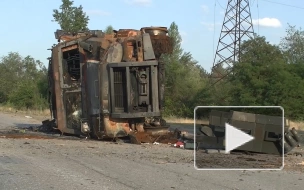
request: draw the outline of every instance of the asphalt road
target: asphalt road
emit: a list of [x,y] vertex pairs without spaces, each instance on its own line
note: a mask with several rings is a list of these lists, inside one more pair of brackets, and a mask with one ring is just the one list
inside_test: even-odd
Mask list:
[[[264,190],[297,189],[301,190],[304,189],[304,178],[303,173],[292,171],[208,171],[198,171],[193,168],[193,151],[169,147],[168,145],[144,145],[118,144],[107,142],[79,139],[74,140],[58,139],[10,139],[2,136],[0,139],[0,190],[22,189],[38,190],[51,189],[88,189],[92,190],[97,189],[148,189],[227,189],[254,190],[259,189]],[[0,113],[0,130],[7,129],[17,126],[27,126],[41,123],[33,119],[28,119],[23,116],[16,116]]]

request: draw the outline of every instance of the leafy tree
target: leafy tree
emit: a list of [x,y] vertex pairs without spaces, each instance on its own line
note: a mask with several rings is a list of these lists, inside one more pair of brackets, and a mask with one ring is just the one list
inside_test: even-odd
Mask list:
[[10,52],[7,56],[3,56],[0,61],[0,83],[1,83],[0,87],[0,91],[2,95],[2,101],[6,101],[8,96],[13,89],[19,78],[22,78],[24,75],[24,71],[23,66],[22,57],[17,53]]
[[173,46],[173,50],[171,55],[165,57],[168,59],[170,59],[170,61],[173,61],[173,58],[175,61],[179,60],[182,55],[183,51],[183,49],[181,47],[182,38],[179,32],[178,27],[175,22],[172,22],[169,28],[168,29],[168,36],[170,37],[172,46]]
[[11,52],[6,56],[2,57],[0,61],[0,103],[9,103],[14,106],[18,108],[42,108],[46,106],[45,101],[47,91],[46,68],[40,61],[28,56],[24,58],[15,52]]
[[286,115],[290,117],[300,117],[299,113],[304,111],[301,101],[304,96],[301,92],[304,90],[303,81],[300,77],[294,74],[295,68],[285,62],[283,55],[278,46],[269,44],[264,37],[257,37],[253,40],[249,40],[243,43],[241,47],[242,49],[241,55],[242,57],[242,61],[234,66],[233,70],[234,74],[230,79],[232,85],[229,94],[232,97],[231,104],[235,105],[252,106],[272,106],[276,105],[285,107]]
[[172,54],[168,55],[164,55],[162,58],[165,64],[166,85],[165,96],[165,105],[166,107],[165,112],[167,115],[182,116],[193,116],[193,109],[191,106],[194,100],[195,95],[201,88],[204,82],[203,73],[205,72],[202,68],[197,66],[197,61],[193,60],[193,58],[190,52],[184,52],[181,47],[181,43],[182,39],[180,33],[179,35],[178,27],[174,21],[170,26],[168,30],[168,36],[171,37],[173,48]]
[[[231,92],[231,96],[233,96],[234,102],[243,105],[266,105],[270,105],[266,101],[265,97],[268,92],[270,86],[274,85],[273,81],[269,84],[268,82],[273,79],[273,75],[277,75],[277,73],[285,70],[282,70],[284,63],[283,57],[279,49],[265,41],[265,37],[257,37],[253,40],[250,40],[245,42],[241,47],[242,51],[241,50],[242,61],[234,66],[233,70],[234,74],[231,78],[231,81],[233,85]],[[273,71],[274,67],[279,70]]]
[[300,28],[298,29],[294,26],[289,25],[286,31],[288,33],[287,34],[281,41],[280,46],[285,55],[285,57],[289,64],[290,63],[300,63],[298,62],[304,63],[304,53],[303,55],[304,49],[304,31]]
[[83,8],[81,4],[79,7],[73,6],[74,1],[68,0],[62,0],[62,3],[59,8],[61,10],[54,9],[53,11],[53,15],[54,21],[58,23],[60,25],[61,29],[67,32],[73,32],[84,31],[89,30],[87,26],[89,21],[89,18],[83,10]]
[[108,25],[104,31],[106,34],[112,34],[114,29],[110,24],[109,27]]
[[39,92],[37,92],[37,88],[35,88],[35,84],[29,81],[19,81],[13,90],[9,95],[9,102],[19,109],[24,108],[28,109],[30,108],[34,108],[38,97],[39,97]]

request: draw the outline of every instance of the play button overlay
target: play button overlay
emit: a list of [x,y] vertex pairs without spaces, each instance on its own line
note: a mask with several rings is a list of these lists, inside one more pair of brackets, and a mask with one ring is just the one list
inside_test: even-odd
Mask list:
[[[194,168],[197,170],[281,170],[284,168],[284,154],[286,154],[285,148],[293,143],[289,143],[285,130],[291,127],[284,117],[284,109],[279,106],[216,106],[197,106],[194,110],[194,117],[193,136],[186,134],[192,131],[185,131],[183,137],[185,141],[184,149],[194,149]],[[291,151],[292,147],[287,150]],[[192,142],[190,138],[194,138]]]
[[254,138],[254,137],[245,133],[242,131],[238,129],[227,123],[225,123],[226,132],[225,139],[225,152],[226,154],[235,149],[236,149],[241,146],[255,139]]

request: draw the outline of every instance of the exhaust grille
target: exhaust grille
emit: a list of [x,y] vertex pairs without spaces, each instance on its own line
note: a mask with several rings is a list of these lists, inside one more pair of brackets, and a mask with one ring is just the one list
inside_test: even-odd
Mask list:
[[114,79],[114,95],[115,109],[116,113],[118,111],[124,111],[126,107],[126,86],[126,75],[125,68],[115,68],[113,69]]

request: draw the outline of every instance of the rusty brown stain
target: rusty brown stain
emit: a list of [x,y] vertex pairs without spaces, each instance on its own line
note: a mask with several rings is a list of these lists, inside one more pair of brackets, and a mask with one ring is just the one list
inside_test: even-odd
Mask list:
[[130,129],[128,121],[123,119],[110,119],[109,117],[105,117],[104,120],[104,126],[106,135],[110,137],[114,137],[119,133],[123,133],[128,134],[130,131]]
[[144,127],[143,123],[137,123],[136,126],[136,130],[139,132],[144,132]]
[[128,33],[127,37],[137,36],[139,33],[139,31],[134,30],[130,30]]
[[61,49],[62,52],[70,51],[71,50],[79,48],[78,47],[78,45],[70,45],[72,46],[68,46]]
[[64,112],[62,107],[63,105],[61,94],[60,81],[60,77],[58,76],[59,72],[59,67],[58,50],[58,46],[53,49],[53,67],[54,73],[57,73],[58,78],[55,78],[54,83],[55,89],[56,103],[56,107],[57,125],[58,129],[62,131],[63,130],[65,126],[64,121]]
[[264,130],[262,126],[258,125],[257,125],[255,130],[255,134],[254,134],[256,139],[263,140],[265,131]]
[[108,40],[113,40],[115,38],[115,34],[106,34],[105,33],[104,38]]
[[166,134],[159,135],[153,134],[150,132],[137,132],[135,133],[130,133],[131,139],[132,139],[132,143],[138,144],[143,143],[152,143],[156,142],[164,144],[173,144],[177,142],[178,142],[178,140],[175,136],[173,132],[169,132]]
[[55,80],[59,80],[59,73],[58,72],[54,72],[54,78]]
[[126,61],[130,61],[132,57],[133,49],[132,43],[128,42],[125,38],[125,41],[123,43],[123,59]]
[[124,38],[124,40],[122,44],[123,48],[123,60],[126,61],[137,61],[137,57],[132,56],[134,55],[134,50],[138,49],[136,45],[137,41],[135,37],[126,37],[128,38]]
[[143,61],[143,49],[142,40],[142,36],[137,36],[136,40],[137,40],[136,44],[137,48],[137,59],[139,62]]
[[106,49],[109,47],[110,43],[111,42],[107,39],[103,38],[101,41],[101,48]]
[[126,51],[127,49],[127,54],[126,55],[129,60],[131,60],[133,55],[133,48],[134,50],[133,43],[131,42],[127,42],[127,46]]
[[40,135],[36,135],[20,134],[2,134],[1,133],[0,138],[6,138],[21,139],[52,139],[52,137],[44,136]]
[[159,54],[166,53],[172,53],[173,49],[173,46],[171,41],[169,37],[168,36],[158,35],[150,35],[151,40],[154,51],[157,57],[161,55]]
[[120,29],[117,33],[117,38],[122,38],[136,36],[140,34],[140,31],[139,30],[129,29]]
[[164,35],[168,33],[168,29],[165,27],[144,27],[139,30],[143,33],[149,33],[149,31],[151,35],[152,31],[154,35]]

